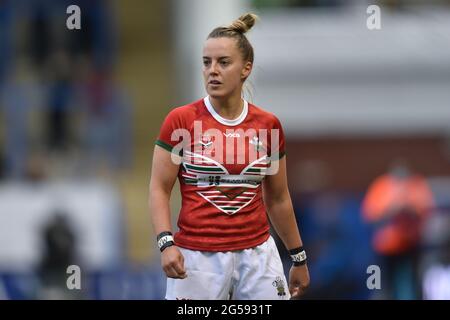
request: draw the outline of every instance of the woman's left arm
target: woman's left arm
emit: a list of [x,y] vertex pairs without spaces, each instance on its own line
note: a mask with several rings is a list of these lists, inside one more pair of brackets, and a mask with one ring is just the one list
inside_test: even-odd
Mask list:
[[[296,249],[303,246],[298,227],[296,221],[291,199],[288,188],[286,169],[286,155],[278,161],[278,168],[274,174],[267,175],[263,181],[263,192],[264,202],[271,222],[275,230],[288,250]],[[300,297],[308,287],[310,282],[309,273],[306,263],[299,266],[292,266],[289,275],[289,289],[293,299]]]

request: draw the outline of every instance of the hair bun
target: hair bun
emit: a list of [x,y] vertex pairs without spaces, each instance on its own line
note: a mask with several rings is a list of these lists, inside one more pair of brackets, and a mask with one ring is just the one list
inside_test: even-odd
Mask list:
[[255,23],[258,18],[258,16],[252,13],[246,13],[238,18],[238,19],[232,22],[227,28],[231,30],[239,33],[244,34],[253,27]]

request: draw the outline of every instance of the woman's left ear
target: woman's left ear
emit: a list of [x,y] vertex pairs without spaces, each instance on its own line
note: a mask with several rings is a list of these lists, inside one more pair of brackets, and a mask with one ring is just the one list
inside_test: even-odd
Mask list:
[[241,78],[245,80],[250,75],[252,68],[252,63],[249,61],[247,61],[244,66],[241,73]]

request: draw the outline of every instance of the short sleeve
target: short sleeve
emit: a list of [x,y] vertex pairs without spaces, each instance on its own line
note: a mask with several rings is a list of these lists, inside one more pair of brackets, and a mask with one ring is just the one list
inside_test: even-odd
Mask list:
[[160,131],[155,144],[161,147],[170,152],[172,152],[174,147],[182,141],[182,136],[181,132],[177,134],[177,130],[183,130],[182,118],[179,113],[177,109],[174,109],[167,115],[163,122],[161,126]]
[[285,137],[283,128],[280,121],[279,120],[275,115],[274,117],[274,121],[273,126],[271,130],[270,145],[270,156],[272,160],[278,160],[282,158],[285,154]]

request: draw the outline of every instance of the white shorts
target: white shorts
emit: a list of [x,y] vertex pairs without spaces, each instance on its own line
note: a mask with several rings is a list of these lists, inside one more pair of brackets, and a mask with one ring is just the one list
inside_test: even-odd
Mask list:
[[167,289],[165,298],[169,300],[183,299],[204,300],[288,300],[290,295],[281,260],[273,238],[269,237],[267,241],[256,247],[244,250],[224,252],[209,252],[197,251],[181,248],[188,277],[184,279],[167,278]]

